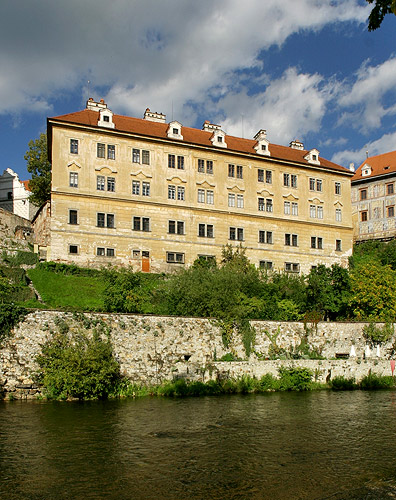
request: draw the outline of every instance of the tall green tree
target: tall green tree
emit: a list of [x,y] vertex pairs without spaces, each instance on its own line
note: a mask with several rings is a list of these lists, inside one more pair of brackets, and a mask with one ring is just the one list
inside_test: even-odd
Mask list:
[[370,4],[375,4],[369,16],[368,21],[369,21],[368,28],[369,31],[373,31],[379,28],[386,14],[392,13],[396,15],[396,0],[365,0]]
[[29,148],[24,157],[27,162],[27,169],[32,177],[29,183],[29,189],[31,190],[30,201],[36,205],[40,206],[50,199],[51,187],[51,165],[48,159],[47,150],[47,134],[41,133],[38,139],[29,141]]

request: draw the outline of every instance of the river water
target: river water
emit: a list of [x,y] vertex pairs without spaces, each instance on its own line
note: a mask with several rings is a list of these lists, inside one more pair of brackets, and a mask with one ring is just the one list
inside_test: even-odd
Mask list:
[[261,395],[209,397],[181,399],[147,398],[101,402],[0,402],[0,500],[56,500],[86,499],[142,500],[331,499],[396,499],[396,392],[388,391],[368,392],[339,392],[322,391],[310,393],[276,393]]

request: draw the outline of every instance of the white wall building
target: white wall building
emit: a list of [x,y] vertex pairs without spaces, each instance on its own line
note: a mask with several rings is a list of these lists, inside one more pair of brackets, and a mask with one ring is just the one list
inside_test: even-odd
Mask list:
[[33,204],[29,200],[29,196],[30,192],[28,186],[28,181],[21,181],[16,173],[12,169],[7,168],[0,177],[0,207],[25,219],[32,220],[39,207]]

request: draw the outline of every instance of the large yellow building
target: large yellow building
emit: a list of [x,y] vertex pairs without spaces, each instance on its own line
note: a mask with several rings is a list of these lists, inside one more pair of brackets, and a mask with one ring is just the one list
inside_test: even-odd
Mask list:
[[352,236],[350,171],[320,157],[317,149],[305,150],[302,143],[294,141],[287,147],[270,143],[264,130],[260,130],[252,140],[228,136],[220,126],[205,122],[202,130],[185,127],[177,121],[167,123],[164,115],[146,110],[143,119],[121,116],[112,113],[103,100],[98,103],[90,99],[85,110],[48,119],[48,143],[52,164],[51,237],[47,255],[48,260],[71,262],[86,266],[131,265],[135,270],[154,271],[170,271],[193,263],[198,256],[220,260],[223,246],[230,243],[243,246],[249,259],[257,266],[294,272],[306,272],[319,263],[345,265],[352,250]]

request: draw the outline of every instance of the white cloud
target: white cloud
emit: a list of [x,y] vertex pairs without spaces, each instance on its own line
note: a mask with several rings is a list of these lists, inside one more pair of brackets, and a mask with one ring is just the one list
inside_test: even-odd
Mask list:
[[2,0],[0,7],[1,28],[0,35],[0,64],[3,69],[0,85],[0,113],[24,111],[47,111],[59,94],[74,91],[80,87],[82,92],[87,79],[91,80],[91,89],[109,89],[107,97],[116,111],[137,114],[147,106],[169,113],[173,104],[178,117],[192,119],[186,114],[191,108],[186,103],[204,103],[209,92],[216,90],[221,94],[226,90],[219,85],[229,72],[256,66],[258,52],[274,45],[280,45],[292,34],[304,30],[318,30],[332,22],[365,22],[369,9],[357,0],[336,0],[332,2],[317,0],[283,0],[249,1],[221,0],[215,2],[188,0],[146,1],[116,0],[70,0],[66,2],[19,0]]
[[374,66],[370,66],[368,60],[362,65],[357,73],[355,83],[349,88],[345,89],[339,100],[339,106],[347,109],[341,116],[339,123],[349,123],[352,127],[361,129],[366,132],[380,126],[383,118],[387,115],[391,115],[396,113],[396,105],[385,105],[385,98],[388,93],[393,93],[395,98],[396,84],[396,57],[392,57],[380,65]]
[[338,152],[332,157],[332,161],[341,165],[348,166],[352,162],[354,163],[356,169],[365,160],[366,156],[373,156],[396,150],[396,132],[392,132],[384,135],[378,139],[367,143],[361,148],[357,150],[346,150]]

